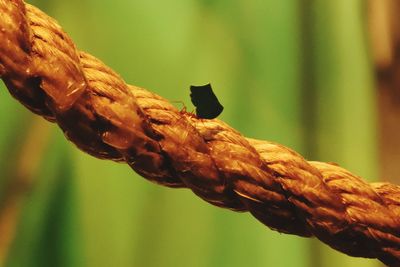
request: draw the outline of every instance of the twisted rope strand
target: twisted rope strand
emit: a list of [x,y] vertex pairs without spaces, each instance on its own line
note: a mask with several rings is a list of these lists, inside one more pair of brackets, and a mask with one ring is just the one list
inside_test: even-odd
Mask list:
[[280,232],[309,237],[313,235],[333,248],[352,256],[377,258],[389,266],[400,266],[400,186],[386,183],[366,183],[361,178],[334,164],[307,161],[297,153],[279,144],[247,138],[221,121],[199,119],[188,113],[179,111],[163,98],[148,91],[125,83],[120,76],[93,56],[77,50],[71,39],[54,20],[35,7],[18,0],[0,0],[0,75],[11,94],[30,110],[59,125],[68,139],[82,150],[98,158],[126,162],[135,171],[150,181],[169,187],[187,187],[204,200],[214,205],[238,211],[247,211],[267,226]]

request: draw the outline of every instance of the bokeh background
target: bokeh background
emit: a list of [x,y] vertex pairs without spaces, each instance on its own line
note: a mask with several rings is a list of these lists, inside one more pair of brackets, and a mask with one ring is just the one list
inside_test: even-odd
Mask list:
[[[381,177],[394,183],[399,176],[400,144],[396,135],[399,131],[400,98],[397,73],[400,68],[398,43],[400,27],[395,20],[400,9],[395,0],[229,0],[176,0],[164,1],[130,0],[97,1],[93,0],[36,0],[30,2],[57,19],[74,40],[79,48],[95,55],[118,72],[129,83],[144,87],[173,101],[183,101],[190,111],[189,86],[211,82],[217,95],[225,108],[221,118],[246,136],[276,141],[297,150],[308,159],[336,162],[370,181],[377,181]],[[81,152],[68,142],[57,127],[30,113],[11,97],[1,82],[0,87],[0,266],[12,267],[83,266],[97,267],[124,266],[286,266],[383,266],[379,261],[349,257],[331,249],[317,240],[282,234],[270,230],[246,213],[235,213],[208,205],[188,190],[164,188],[151,183],[136,174],[126,165],[95,159]]]

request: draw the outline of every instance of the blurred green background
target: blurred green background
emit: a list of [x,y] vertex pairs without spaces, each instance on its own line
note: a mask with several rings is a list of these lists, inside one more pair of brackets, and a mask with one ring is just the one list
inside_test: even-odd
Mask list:
[[[276,141],[297,150],[308,159],[336,162],[367,179],[378,177],[374,72],[367,35],[366,1],[360,0],[247,0],[178,0],[164,1],[128,0],[99,1],[91,0],[38,0],[30,2],[57,19],[80,49],[92,53],[118,72],[129,83],[147,88],[168,99],[184,101],[190,110],[189,86],[211,82],[217,95],[225,108],[221,118],[246,136]],[[279,266],[383,266],[378,261],[349,257],[331,249],[317,240],[282,234],[270,230],[246,213],[235,213],[208,205],[186,189],[169,189],[152,184],[136,174],[126,165],[95,159],[81,152],[68,142],[57,127],[31,114],[9,95],[5,86],[0,84],[0,232],[0,263],[7,267],[54,266]]]

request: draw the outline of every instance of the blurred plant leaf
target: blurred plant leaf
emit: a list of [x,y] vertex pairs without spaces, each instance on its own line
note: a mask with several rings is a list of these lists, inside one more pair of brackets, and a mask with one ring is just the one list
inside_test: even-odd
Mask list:
[[14,241],[6,266],[28,266],[83,266],[83,252],[81,246],[79,222],[75,194],[73,169],[64,138],[60,133],[51,138],[51,141],[41,161],[39,170],[34,179],[35,182],[30,193],[26,195],[22,215],[18,227],[17,235]]

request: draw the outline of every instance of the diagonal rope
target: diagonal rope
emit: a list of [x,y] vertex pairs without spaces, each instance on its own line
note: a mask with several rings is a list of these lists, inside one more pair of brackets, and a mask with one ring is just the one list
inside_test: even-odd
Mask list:
[[308,237],[314,236],[335,249],[352,256],[377,258],[389,266],[400,266],[400,186],[387,183],[367,183],[359,177],[336,165],[322,162],[309,162],[295,152],[279,144],[247,138],[220,120],[203,120],[185,112],[180,112],[165,99],[146,90],[125,83],[120,76],[93,56],[77,50],[69,37],[54,20],[35,7],[18,0],[0,0],[0,75],[12,95],[33,112],[59,125],[68,139],[82,150],[98,158],[125,162],[146,179],[165,186],[190,188],[197,196],[214,205],[238,211],[248,211],[260,221],[269,227],[280,232]]

